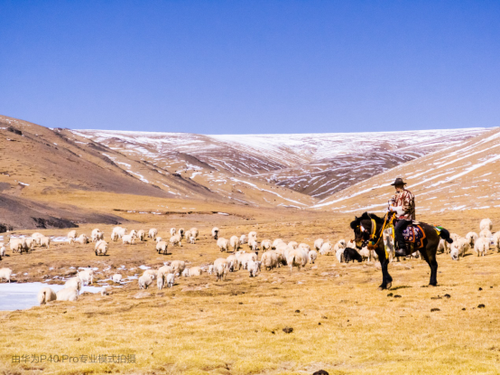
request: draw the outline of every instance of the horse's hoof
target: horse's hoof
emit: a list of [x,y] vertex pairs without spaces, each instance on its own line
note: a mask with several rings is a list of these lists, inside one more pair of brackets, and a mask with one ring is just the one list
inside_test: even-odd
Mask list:
[[387,289],[391,289],[392,285],[392,282],[389,282],[387,285]]
[[382,290],[380,291],[387,289],[387,288],[382,285],[381,284],[378,288],[378,290]]

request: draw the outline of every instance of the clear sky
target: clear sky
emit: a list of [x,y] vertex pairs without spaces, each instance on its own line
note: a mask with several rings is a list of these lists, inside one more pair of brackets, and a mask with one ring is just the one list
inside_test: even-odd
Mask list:
[[19,118],[50,127],[189,132],[209,134],[238,133],[295,133],[368,131],[500,126],[500,1],[354,1],[258,1],[180,1],[91,1],[6,1],[0,0],[0,114]]

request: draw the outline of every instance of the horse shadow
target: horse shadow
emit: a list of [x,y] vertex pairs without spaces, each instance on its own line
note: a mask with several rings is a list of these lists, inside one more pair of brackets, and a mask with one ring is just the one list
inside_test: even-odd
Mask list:
[[412,288],[412,286],[404,285],[401,286],[391,287],[391,290],[396,290],[403,289]]

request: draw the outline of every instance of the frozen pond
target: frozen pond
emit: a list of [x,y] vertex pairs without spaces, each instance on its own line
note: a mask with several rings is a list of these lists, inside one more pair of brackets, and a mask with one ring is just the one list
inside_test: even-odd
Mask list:
[[[27,309],[38,305],[37,295],[40,289],[47,286],[56,292],[64,288],[64,285],[54,285],[37,282],[31,283],[0,283],[0,311],[9,311],[23,309]],[[85,292],[97,293],[101,291],[103,287],[84,286],[80,293]]]

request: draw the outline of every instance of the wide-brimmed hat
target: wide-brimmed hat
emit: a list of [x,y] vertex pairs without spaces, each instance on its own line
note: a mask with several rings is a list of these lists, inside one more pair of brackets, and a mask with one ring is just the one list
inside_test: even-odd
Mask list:
[[407,183],[403,181],[403,179],[399,177],[397,178],[396,178],[395,182],[391,184],[391,186],[404,185],[408,184]]

